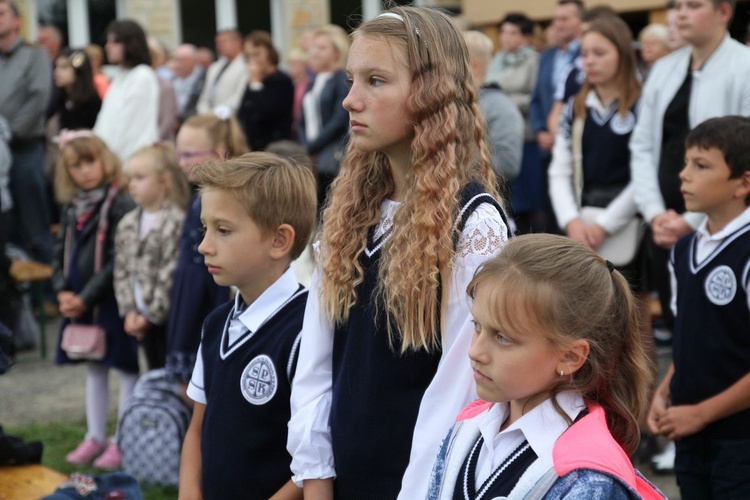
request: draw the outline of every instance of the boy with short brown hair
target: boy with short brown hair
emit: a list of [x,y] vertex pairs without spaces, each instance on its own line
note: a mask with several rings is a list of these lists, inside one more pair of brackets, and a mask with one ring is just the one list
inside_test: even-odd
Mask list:
[[750,119],[736,116],[709,119],[698,126],[686,138],[685,166],[680,173],[681,189],[687,210],[706,214],[707,218],[696,231],[680,239],[672,249],[670,264],[673,291],[672,308],[676,318],[673,346],[673,363],[656,391],[648,417],[648,425],[653,432],[676,440],[675,471],[683,500],[714,498],[750,498],[750,329],[750,176]]
[[302,498],[302,492],[291,480],[291,457],[286,450],[287,424],[290,417],[291,382],[295,372],[300,334],[308,290],[298,283],[289,265],[307,245],[315,223],[316,201],[315,180],[310,170],[271,153],[250,153],[235,159],[198,166],[195,172],[196,183],[201,187],[202,206],[201,217],[205,235],[198,249],[217,284],[238,287],[235,300],[217,308],[206,318],[196,363],[187,394],[196,402],[192,421],[184,442],[180,475],[180,498]]

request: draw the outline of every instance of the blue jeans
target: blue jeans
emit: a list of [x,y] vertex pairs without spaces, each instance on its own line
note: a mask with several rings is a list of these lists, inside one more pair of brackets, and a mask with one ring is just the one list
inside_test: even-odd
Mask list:
[[12,165],[10,173],[10,189],[14,204],[12,212],[11,236],[10,241],[28,252],[33,259],[40,262],[51,263],[53,255],[53,240],[50,230],[49,211],[47,205],[44,171],[44,146],[41,140],[36,144],[12,149]]
[[675,473],[682,500],[713,500],[750,499],[750,439],[710,439],[699,434],[681,439],[676,441]]

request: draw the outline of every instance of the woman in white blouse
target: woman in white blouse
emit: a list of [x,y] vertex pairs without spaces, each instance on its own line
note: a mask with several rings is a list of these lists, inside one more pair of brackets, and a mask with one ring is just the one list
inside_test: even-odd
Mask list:
[[159,97],[159,88],[156,74],[150,67],[151,59],[145,33],[137,22],[130,20],[115,20],[107,27],[107,41],[105,46],[108,62],[117,65],[117,70],[111,82],[93,130],[119,158],[123,165],[134,152],[159,140],[158,127]]

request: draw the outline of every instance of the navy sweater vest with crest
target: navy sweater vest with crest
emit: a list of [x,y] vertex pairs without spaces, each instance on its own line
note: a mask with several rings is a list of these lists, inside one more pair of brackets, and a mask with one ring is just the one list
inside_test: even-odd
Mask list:
[[[637,104],[623,117],[616,108],[609,108],[602,117],[594,108],[587,108],[581,141],[584,199],[588,190],[618,186],[624,187],[630,182],[630,161],[629,140],[636,121]],[[574,119],[572,105],[574,98],[569,101],[571,106],[567,109],[566,122],[567,130],[571,130]]]
[[[378,239],[374,239],[375,227],[368,231],[367,247],[360,260],[364,273],[364,280],[356,287],[357,301],[350,312],[348,323],[335,327],[333,350],[333,394],[330,418],[331,435],[337,476],[334,485],[336,498],[376,500],[396,498],[401,488],[401,481],[409,462],[413,433],[423,395],[435,374],[442,352],[411,351],[402,354],[390,347],[386,325],[388,318],[383,306],[376,304],[376,292],[382,247],[390,235],[390,231]],[[456,226],[455,241],[457,242],[468,218],[481,203],[489,203],[495,205],[507,227],[507,221],[500,205],[476,183],[470,183],[461,192],[461,207]]]
[[250,337],[248,332],[229,346],[226,331],[234,302],[227,303],[214,310],[205,320],[202,344],[205,390],[207,400],[202,429],[201,448],[203,497],[209,499],[241,498],[246,499],[267,499],[291,479],[291,457],[286,450],[287,424],[290,418],[291,381],[296,367],[298,346],[308,292],[303,286]]
[[[731,235],[701,263],[697,263],[695,256],[696,239],[694,232],[679,240],[673,249],[672,262],[677,283],[677,312],[673,345],[674,375],[670,384],[672,405],[696,404],[725,390],[750,372],[750,315],[746,290],[750,276],[750,223]],[[708,425],[699,435],[717,439],[750,439],[750,410],[744,410]]]

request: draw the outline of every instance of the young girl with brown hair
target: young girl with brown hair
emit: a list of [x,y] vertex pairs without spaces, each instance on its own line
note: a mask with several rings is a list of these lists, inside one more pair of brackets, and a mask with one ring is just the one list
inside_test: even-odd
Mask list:
[[638,311],[627,282],[612,264],[581,244],[560,236],[542,234],[521,236],[508,243],[501,254],[483,265],[467,288],[473,302],[474,333],[469,355],[480,400],[466,407],[444,441],[433,470],[428,499],[530,498],[605,499],[665,498],[634,470],[628,457],[636,450],[640,438],[637,418],[647,401],[651,379],[648,359],[641,344]]
[[363,24],[354,32],[346,70],[351,90],[342,103],[350,115],[351,139],[323,218],[323,228],[303,328],[300,358],[294,382],[288,448],[295,480],[309,496],[358,498],[424,498],[430,469],[441,438],[455,414],[472,396],[471,372],[465,358],[470,336],[469,308],[464,289],[479,264],[500,251],[509,234],[497,197],[484,128],[465,44],[459,30],[445,14],[433,9],[396,7]]

